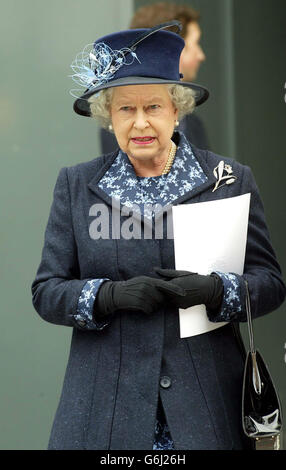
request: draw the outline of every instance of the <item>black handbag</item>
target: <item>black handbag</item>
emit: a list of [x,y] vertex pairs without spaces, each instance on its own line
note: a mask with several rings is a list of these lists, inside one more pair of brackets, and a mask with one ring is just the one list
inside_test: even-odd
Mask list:
[[246,306],[250,347],[246,358],[244,371],[242,397],[242,424],[244,432],[248,437],[254,441],[255,450],[280,450],[281,446],[282,422],[282,412],[279,398],[268,369],[260,353],[255,349],[252,324],[251,313],[250,299],[247,281],[245,281],[246,289]]

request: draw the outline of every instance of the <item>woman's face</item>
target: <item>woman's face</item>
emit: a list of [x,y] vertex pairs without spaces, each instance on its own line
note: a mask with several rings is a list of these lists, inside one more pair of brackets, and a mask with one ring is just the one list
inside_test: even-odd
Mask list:
[[167,89],[167,85],[129,85],[114,88],[111,104],[111,117],[113,129],[119,146],[128,156],[137,160],[150,160],[159,161],[167,158],[170,147],[170,142],[174,129],[178,113],[173,104]]

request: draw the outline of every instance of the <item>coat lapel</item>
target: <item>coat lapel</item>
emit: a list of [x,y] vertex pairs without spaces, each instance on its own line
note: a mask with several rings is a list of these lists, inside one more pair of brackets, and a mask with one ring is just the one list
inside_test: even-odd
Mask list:
[[197,186],[183,195],[174,200],[172,204],[175,205],[184,203],[188,203],[191,199],[195,197],[199,194],[208,190],[216,184],[216,178],[215,178],[211,168],[207,165],[206,160],[207,151],[198,149],[192,145],[192,150],[194,155],[206,176],[207,178],[205,182]]

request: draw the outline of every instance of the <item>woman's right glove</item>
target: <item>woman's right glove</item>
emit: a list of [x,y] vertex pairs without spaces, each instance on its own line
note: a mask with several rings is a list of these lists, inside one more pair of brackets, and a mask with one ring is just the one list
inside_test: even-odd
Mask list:
[[126,281],[106,281],[102,283],[97,293],[94,305],[94,318],[98,318],[106,316],[117,310],[124,309],[126,310],[139,311],[149,314],[153,312],[169,298],[171,294],[178,296],[185,294],[184,289],[170,281],[167,281],[142,275],[132,278]]

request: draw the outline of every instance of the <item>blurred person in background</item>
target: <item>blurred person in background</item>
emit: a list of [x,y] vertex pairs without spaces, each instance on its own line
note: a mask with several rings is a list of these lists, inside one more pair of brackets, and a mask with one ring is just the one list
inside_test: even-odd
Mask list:
[[[147,5],[140,8],[136,11],[131,21],[130,28],[133,29],[150,28],[163,23],[174,20],[178,20],[183,25],[180,34],[186,43],[180,58],[180,72],[183,76],[182,81],[192,82],[196,79],[201,63],[207,59],[200,44],[200,40],[202,32],[199,24],[200,16],[199,12],[186,5],[180,5],[164,2],[160,2],[151,5]],[[179,124],[178,129],[184,133],[188,141],[192,143],[197,147],[201,149],[209,149],[209,144],[205,129],[201,120],[196,114],[192,113],[184,117]],[[107,130],[101,128],[100,133],[101,149],[104,154],[112,152],[116,150],[118,146],[114,135]]]

